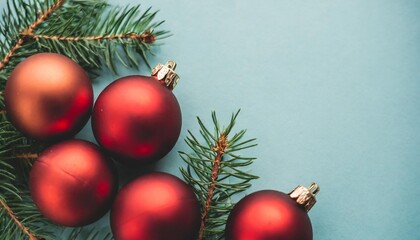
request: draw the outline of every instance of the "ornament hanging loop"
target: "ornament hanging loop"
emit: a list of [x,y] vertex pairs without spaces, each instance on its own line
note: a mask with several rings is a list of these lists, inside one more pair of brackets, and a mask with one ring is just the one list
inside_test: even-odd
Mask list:
[[314,195],[316,195],[320,190],[320,188],[318,184],[314,182],[308,187],[308,190]]
[[289,196],[293,199],[307,211],[307,212],[315,205],[316,201],[316,195],[320,190],[320,188],[317,183],[312,183],[308,188],[298,185],[290,194],[289,192]]
[[178,74],[174,71],[177,65],[175,61],[171,60],[170,60],[165,64],[164,65],[159,63],[156,67],[152,69],[151,75],[154,76],[167,87],[171,90],[173,90],[177,84],[179,80],[179,78]]

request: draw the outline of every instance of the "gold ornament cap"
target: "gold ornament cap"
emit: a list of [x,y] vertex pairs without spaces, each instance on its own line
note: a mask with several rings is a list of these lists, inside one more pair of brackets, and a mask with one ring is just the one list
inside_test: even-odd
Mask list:
[[172,60],[168,60],[166,64],[157,64],[157,66],[152,69],[151,75],[154,76],[167,87],[172,90],[174,89],[180,79],[176,72],[174,71],[176,67],[176,62]]
[[316,195],[320,190],[320,189],[317,183],[312,183],[308,188],[298,185],[289,195],[292,199],[296,200],[296,202],[304,208],[307,212],[315,205],[316,201]]

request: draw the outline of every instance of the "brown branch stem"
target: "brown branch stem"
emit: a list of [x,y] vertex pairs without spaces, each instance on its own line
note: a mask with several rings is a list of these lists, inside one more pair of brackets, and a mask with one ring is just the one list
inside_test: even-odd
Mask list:
[[215,147],[213,147],[213,152],[214,150],[217,154],[213,162],[210,185],[207,194],[207,196],[204,208],[202,213],[199,234],[199,240],[203,240],[204,236],[206,222],[208,218],[208,214],[213,200],[214,192],[216,188],[217,180],[223,155],[228,146],[228,141],[226,136],[223,132],[219,138],[217,142]]
[[25,39],[24,38],[25,35],[29,35],[34,34],[35,29],[41,24],[56,10],[62,6],[65,2],[65,0],[58,0],[41,14],[38,17],[28,28],[24,29],[22,33],[21,32],[22,37],[18,39],[16,43],[12,48],[6,55],[3,60],[0,61],[0,71],[8,64],[10,60],[24,43]]
[[39,154],[37,153],[24,153],[14,156],[18,159],[32,160],[36,160],[39,156]]
[[31,233],[29,229],[25,226],[23,224],[17,217],[12,210],[3,199],[0,198],[0,204],[1,208],[4,208],[7,213],[10,217],[29,238],[31,240],[37,240],[36,236]]
[[141,34],[133,33],[131,33],[114,35],[98,36],[83,36],[71,37],[73,36],[68,37],[60,36],[38,35],[37,35],[33,33],[23,33],[22,36],[32,38],[37,40],[38,39],[58,40],[59,41],[79,41],[83,40],[88,41],[102,41],[106,40],[123,39],[128,39],[135,40],[148,44],[154,43],[156,39],[156,35],[148,31],[145,32]]

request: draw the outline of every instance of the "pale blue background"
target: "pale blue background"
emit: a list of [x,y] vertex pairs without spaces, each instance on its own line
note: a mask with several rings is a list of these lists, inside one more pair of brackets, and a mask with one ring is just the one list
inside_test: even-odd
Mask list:
[[[181,104],[184,118],[182,136],[190,129],[197,129],[195,115],[208,119],[211,109],[225,116],[242,107],[238,123],[239,128],[247,128],[249,137],[257,137],[259,145],[252,153],[259,159],[252,167],[252,173],[260,176],[249,192],[262,189],[276,189],[288,192],[298,184],[308,184],[315,180],[321,187],[317,204],[309,214],[313,224],[315,240],[416,240],[420,238],[420,106],[420,0],[321,0],[311,1],[281,0],[261,1],[219,0],[207,1],[167,0],[151,1],[112,1],[119,4],[138,3],[161,10],[156,18],[168,21],[161,27],[172,31],[174,36],[164,41],[152,63],[172,58],[179,62],[178,71],[182,78],[174,92]],[[158,164],[158,169],[178,174],[177,168],[183,163],[174,151]],[[179,140],[175,150],[188,150],[183,142]]]
[[[307,185],[316,180],[321,187],[318,202],[309,214],[313,224],[315,240],[395,240],[399,239],[412,240],[420,239],[420,174],[420,65],[420,0],[319,0],[313,1],[291,0],[251,1],[229,0],[197,1],[177,0],[111,0],[112,5],[143,4],[143,9],[150,6],[160,11],[156,18],[167,21],[161,26],[175,34],[164,41],[164,45],[156,49],[156,57],[151,59],[152,65],[171,59],[177,60],[181,82],[174,91],[181,105],[183,113],[183,128],[180,140],[171,153],[157,164],[156,169],[179,175],[178,167],[184,165],[177,154],[178,150],[189,151],[182,140],[188,129],[197,130],[195,115],[209,120],[211,110],[216,110],[225,122],[230,113],[242,108],[237,129],[248,129],[248,137],[257,137],[259,145],[250,154],[259,158],[249,170],[262,178],[255,181],[249,192],[264,189],[276,189],[287,192],[299,184]],[[101,78],[102,84],[95,84],[95,94],[116,77],[105,71]],[[121,70],[121,75],[136,73],[149,75],[148,69],[143,66],[139,72]],[[93,139],[88,126],[78,136]]]

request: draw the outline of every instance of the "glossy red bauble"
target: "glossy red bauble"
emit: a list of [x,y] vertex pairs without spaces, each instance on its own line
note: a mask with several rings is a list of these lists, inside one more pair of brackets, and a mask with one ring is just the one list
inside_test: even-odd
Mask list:
[[74,135],[84,126],[88,119],[93,105],[93,91],[89,77],[83,69],[76,63],[69,58],[55,53],[40,53],[32,56],[19,63],[12,72],[6,84],[5,93],[5,101],[6,111],[9,118],[13,125],[25,135],[32,138],[40,140],[54,140]]
[[200,222],[200,206],[192,189],[185,183],[177,177],[164,173],[151,173],[140,177],[131,182],[122,188],[115,199],[111,212],[111,225],[112,231],[116,240],[188,240],[195,240],[198,234]]
[[159,160],[169,152],[174,146],[179,136],[181,128],[181,110],[178,102],[172,91],[154,77],[138,76],[127,76],[117,80],[104,89],[98,98],[95,104],[92,117],[92,128],[95,136],[99,144],[104,148],[117,156],[116,160],[129,164],[134,164],[145,163]]
[[34,202],[44,216],[54,222],[61,225],[74,227],[89,224],[97,220],[109,210],[118,187],[117,179],[114,167],[99,150],[97,146],[91,143],[80,140],[69,140],[52,146],[43,151],[32,167],[30,174],[30,191]]
[[281,192],[270,190],[263,190],[249,195],[238,202],[230,213],[226,226],[226,240],[312,240],[312,226],[306,210],[287,194]]

